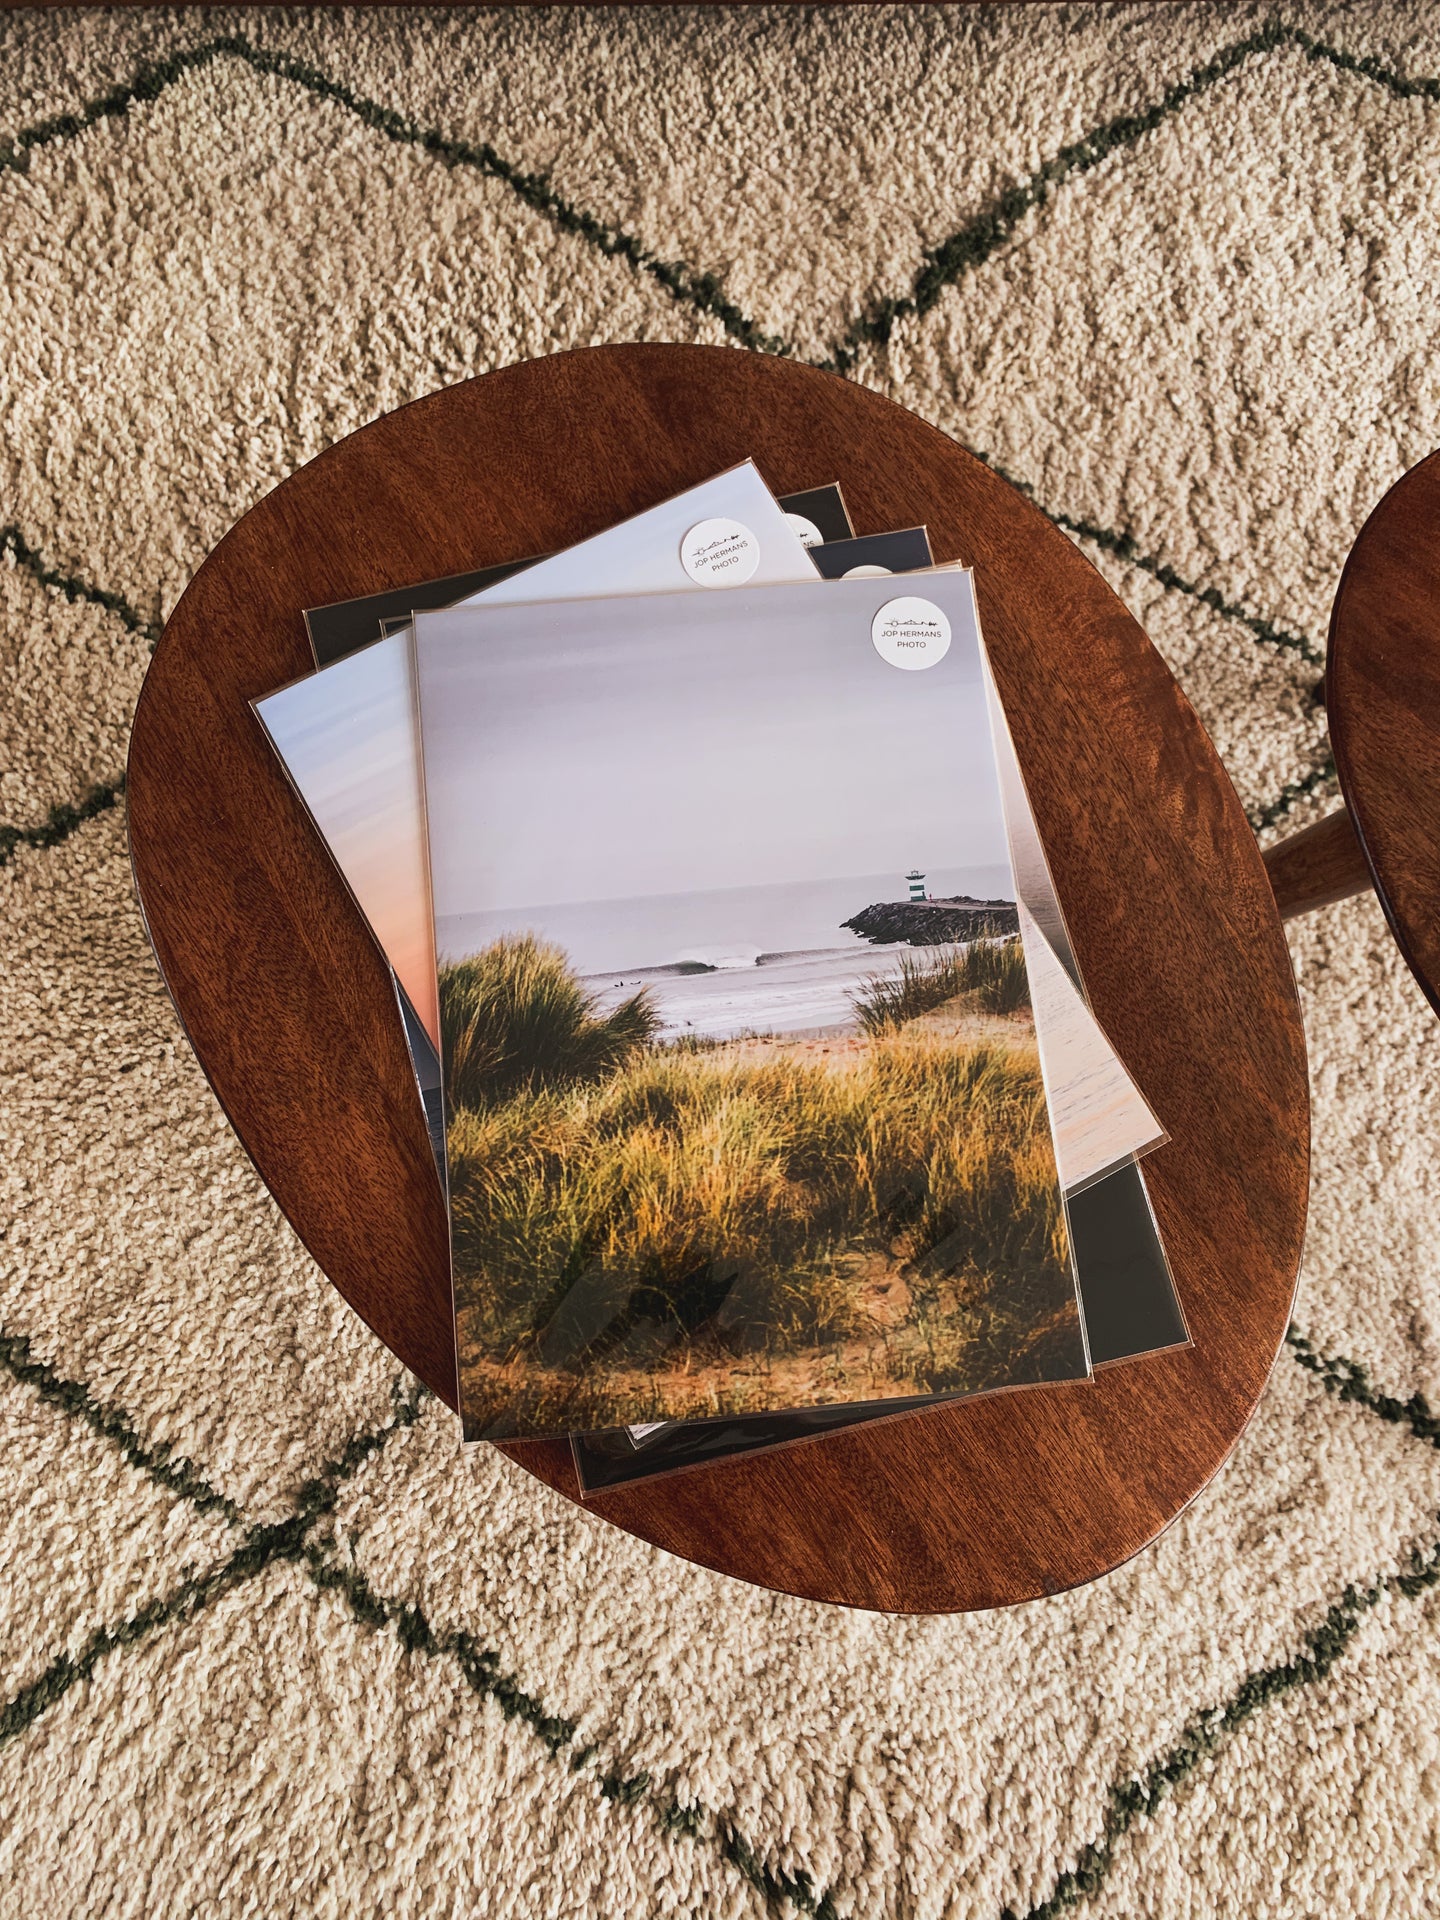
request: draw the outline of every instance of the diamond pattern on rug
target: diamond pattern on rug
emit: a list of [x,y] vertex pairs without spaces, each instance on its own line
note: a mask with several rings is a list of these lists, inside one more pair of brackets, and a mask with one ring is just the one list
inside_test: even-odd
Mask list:
[[188,1458],[253,1520],[267,1519],[354,1429],[384,1420],[401,1369],[325,1282],[269,1199],[209,1091],[157,975],[135,906],[122,815],[113,810],[50,853],[24,851],[0,875],[0,1049],[6,1089],[0,1192],[7,1222],[0,1278],[0,1327],[103,1402],[125,1407],[145,1442]]
[[374,1912],[1023,1915],[1431,1910],[1436,1532],[1435,1029],[1370,903],[1347,903],[1294,929],[1316,1096],[1314,1207],[1295,1341],[1232,1462],[1162,1542],[1104,1583],[1002,1617],[901,1622],[807,1606],[691,1569],[559,1501],[496,1456],[458,1457],[452,1423],[360,1326],[298,1247],[216,1108],[155,975],[131,895],[119,800],[126,719],[156,622],[225,526],[316,449],[403,399],[528,354],[622,337],[727,340],[852,361],[856,375],[980,446],[1066,526],[1144,621],[1214,734],[1254,821],[1273,832],[1334,804],[1316,683],[1329,598],[1350,539],[1382,490],[1437,435],[1433,303],[1440,9],[1002,9],[48,12],[0,14],[0,204],[10,270],[0,297],[0,592],[11,700],[0,742],[0,1413],[5,1433],[0,1754],[16,1812],[0,1842],[0,1911]]

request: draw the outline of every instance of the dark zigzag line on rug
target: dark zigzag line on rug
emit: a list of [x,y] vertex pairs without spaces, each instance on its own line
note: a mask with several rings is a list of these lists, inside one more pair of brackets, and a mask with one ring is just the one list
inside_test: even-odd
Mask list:
[[131,1466],[171,1492],[186,1498],[201,1513],[219,1513],[233,1525],[244,1525],[244,1516],[235,1504],[216,1490],[188,1458],[178,1457],[170,1443],[152,1446],[144,1442],[126,1415],[98,1401],[83,1384],[61,1377],[49,1363],[34,1358],[28,1337],[0,1331],[0,1366],[16,1381],[34,1392],[43,1400],[89,1426],[94,1433],[116,1446]]
[[[133,1467],[167,1490],[184,1498],[201,1512],[218,1512],[234,1525],[247,1525],[245,1516],[236,1504],[217,1491],[195,1465],[166,1442],[154,1447],[143,1440],[133,1420],[124,1411],[99,1400],[85,1383],[60,1376],[49,1363],[34,1357],[29,1337],[0,1330],[0,1368],[43,1400],[88,1425],[93,1432],[116,1447]],[[395,1411],[390,1421],[376,1429],[362,1429],[351,1435],[343,1450],[299,1487],[294,1499],[297,1513],[309,1512],[331,1486],[349,1478],[396,1428],[413,1425],[430,1390],[418,1384],[410,1395],[401,1394],[398,1383],[391,1389]]]
[[725,296],[717,275],[692,273],[681,264],[663,261],[626,232],[573,205],[542,176],[519,168],[487,142],[473,142],[445,135],[360,94],[305,61],[257,47],[241,35],[224,35],[141,68],[132,80],[87,103],[79,113],[57,116],[24,129],[0,148],[0,171],[26,171],[32,151],[75,137],[104,120],[125,117],[134,105],[151,102],[182,78],[226,56],[238,59],[258,72],[296,84],[315,96],[347,109],[375,132],[397,144],[416,147],[450,166],[471,168],[508,186],[521,201],[560,230],[582,239],[607,257],[620,259],[661,285],[674,300],[717,319],[729,335],[755,350],[782,354],[790,351],[785,343],[768,335]]
[[[139,1644],[168,1625],[194,1618],[222,1595],[281,1561],[303,1562],[310,1532],[335,1506],[344,1483],[397,1433],[414,1424],[428,1390],[421,1389],[406,1396],[394,1390],[395,1414],[382,1427],[353,1435],[343,1451],[297,1491],[294,1512],[281,1522],[249,1528],[243,1543],[223,1562],[201,1575],[193,1576],[116,1625],[93,1630],[77,1654],[62,1653],[35,1679],[0,1707],[0,1749],[19,1736],[78,1683],[90,1679],[109,1654]],[[128,1418],[102,1406],[80,1383],[61,1380],[49,1368],[26,1357],[17,1363],[13,1336],[0,1351],[0,1362],[13,1376],[114,1443],[135,1468],[204,1511],[218,1510],[242,1525],[240,1512],[187,1465],[180,1473],[160,1451],[144,1448]]]
[[[419,1384],[409,1397],[396,1396],[396,1414],[385,1426],[353,1435],[343,1451],[297,1492],[295,1512],[282,1522],[250,1528],[241,1546],[221,1565],[188,1580],[118,1624],[94,1630],[76,1654],[60,1654],[41,1675],[0,1707],[0,1748],[21,1734],[81,1681],[89,1680],[107,1655],[141,1643],[165,1627],[194,1618],[215,1600],[281,1561],[302,1563],[316,1590],[339,1593],[360,1625],[377,1629],[393,1628],[407,1652],[452,1657],[473,1693],[495,1701],[506,1718],[527,1724],[554,1758],[575,1740],[575,1722],[551,1713],[501,1665],[500,1656],[460,1629],[437,1634],[419,1607],[379,1596],[354,1567],[341,1565],[309,1540],[317,1521],[332,1513],[341,1487],[394,1433],[414,1424],[431,1393]],[[188,1462],[175,1460],[169,1449],[146,1447],[129,1417],[100,1402],[79,1382],[63,1379],[48,1364],[34,1360],[25,1337],[0,1334],[0,1366],[29,1389],[114,1444],[131,1465],[202,1512],[218,1511],[234,1524],[244,1525],[244,1516]],[[815,1899],[807,1876],[767,1868],[732,1821],[715,1819],[703,1807],[657,1796],[647,1772],[627,1777],[610,1769],[596,1775],[600,1796],[624,1805],[648,1801],[663,1831],[709,1842],[769,1900],[788,1899],[819,1920],[837,1920],[828,1901]],[[588,1745],[569,1756],[571,1771],[579,1772],[596,1760],[597,1748]]]
[[[460,1629],[437,1634],[420,1608],[378,1595],[355,1568],[337,1564],[308,1540],[317,1521],[332,1512],[341,1486],[398,1431],[413,1424],[433,1394],[418,1383],[412,1395],[396,1398],[396,1416],[385,1426],[353,1435],[342,1452],[296,1493],[296,1511],[283,1522],[251,1529],[244,1543],[220,1566],[184,1582],[119,1625],[94,1630],[76,1655],[60,1654],[42,1675],[0,1708],[0,1748],[21,1733],[79,1682],[88,1679],[108,1654],[139,1643],[166,1626],[192,1618],[220,1596],[282,1560],[302,1562],[317,1589],[340,1593],[359,1623],[374,1628],[393,1628],[407,1651],[454,1657],[471,1691],[495,1701],[506,1717],[526,1723],[554,1757],[575,1740],[575,1722],[552,1713],[501,1666],[499,1655]],[[0,1333],[0,1369],[112,1443],[134,1468],[204,1512],[218,1511],[234,1524],[245,1524],[241,1510],[215,1490],[189,1461],[176,1461],[170,1449],[146,1446],[129,1416],[99,1401],[82,1383],[62,1378],[46,1363],[35,1360],[26,1337]],[[627,1777],[609,1769],[596,1777],[601,1796],[625,1805],[648,1800],[663,1831],[713,1842],[725,1859],[770,1900],[789,1899],[818,1920],[837,1920],[828,1902],[814,1897],[808,1877],[767,1868],[732,1821],[716,1819],[702,1807],[659,1798],[647,1773]],[[576,1773],[595,1761],[597,1749],[589,1745],[568,1757]]]
[[21,1690],[0,1708],[0,1750],[20,1736],[78,1683],[89,1680],[103,1660],[113,1652],[138,1644],[168,1625],[194,1617],[224,1593],[259,1574],[278,1561],[300,1559],[305,1534],[315,1523],[315,1516],[295,1516],[281,1524],[253,1532],[228,1560],[204,1575],[187,1580],[169,1594],[151,1602],[118,1624],[93,1631],[76,1654],[61,1653],[36,1680]]
[[43,850],[63,844],[83,824],[114,807],[125,790],[125,778],[123,774],[112,781],[91,786],[78,802],[52,804],[43,823],[23,828],[10,824],[0,824],[0,870],[8,865],[21,845]]
[[[1294,634],[1226,599],[1214,587],[1203,587],[1185,578],[1169,565],[1142,554],[1132,536],[1106,529],[1061,512],[1047,509],[1038,500],[1034,501],[1057,526],[1096,545],[1124,563],[1153,577],[1164,588],[1194,599],[1220,616],[1246,627],[1256,639],[1281,651],[1291,651],[1310,664],[1324,666],[1325,652],[1306,636]],[[1033,487],[991,462],[986,461],[1011,484],[1034,500]],[[1323,692],[1323,683],[1316,682],[1315,692]]]
[[1440,1449],[1440,1419],[1432,1413],[1427,1398],[1419,1391],[1403,1401],[1376,1388],[1364,1367],[1345,1356],[1323,1354],[1292,1326],[1285,1337],[1296,1363],[1319,1378],[1326,1391],[1344,1403],[1358,1404],[1388,1423],[1401,1427],[1429,1446]]
[[[133,105],[154,99],[184,74],[227,54],[344,106],[388,139],[421,147],[451,165],[471,165],[509,185],[535,212],[658,281],[676,301],[717,318],[731,336],[757,351],[795,356],[794,344],[767,334],[733,302],[725,298],[719,276],[660,261],[631,236],[566,201],[543,177],[520,170],[489,146],[450,139],[362,96],[305,63],[256,48],[241,36],[224,36],[141,69],[128,85],[118,85],[76,114],[62,115],[23,129],[0,150],[0,169],[26,170],[29,151],[79,134],[105,118],[125,116]],[[1119,117],[1065,148],[928,254],[909,295],[888,301],[876,314],[853,324],[844,343],[815,365],[848,372],[862,343],[885,344],[900,316],[928,313],[946,289],[997,249],[1063,178],[1088,171],[1111,154],[1134,144],[1254,55],[1289,46],[1405,98],[1440,99],[1440,80],[1409,80],[1371,58],[1357,58],[1277,21],[1226,49],[1140,114]],[[1258,638],[1317,662],[1322,656],[1313,645],[1233,606],[1213,589],[1198,589],[1168,566],[1138,555],[1130,538],[1051,515],[1143,568],[1170,590],[1192,595],[1219,612],[1244,622]]]
[[[104,1655],[174,1621],[193,1616],[217,1596],[281,1559],[303,1560],[316,1588],[343,1596],[357,1621],[376,1630],[393,1629],[407,1653],[453,1658],[471,1691],[499,1705],[504,1716],[527,1724],[555,1759],[574,1738],[575,1722],[553,1714],[499,1667],[498,1656],[460,1629],[438,1634],[419,1607],[380,1596],[353,1566],[341,1566],[306,1539],[319,1510],[258,1532],[225,1564],[115,1629],[100,1630],[73,1660],[65,1656],[0,1714],[0,1745],[30,1724],[78,1679],[87,1678]],[[1416,1598],[1440,1582],[1439,1543],[1426,1554],[1413,1553],[1407,1569],[1380,1577],[1363,1590],[1348,1585],[1295,1659],[1249,1674],[1226,1704],[1193,1715],[1176,1746],[1140,1774],[1111,1790],[1101,1839],[1086,1847],[1078,1863],[1024,1920],[1049,1920],[1098,1890],[1110,1872],[1117,1843],[1137,1821],[1150,1817],[1167,1797],[1244,1722],[1293,1691],[1327,1677],[1370,1613],[1390,1592]],[[630,1806],[649,1799],[662,1831],[710,1841],[772,1906],[786,1902],[819,1920],[837,1920],[833,1893],[817,1893],[809,1874],[767,1868],[732,1823],[713,1817],[703,1806],[660,1797],[647,1772],[627,1777],[610,1771],[596,1780],[601,1796]],[[569,1757],[571,1771],[580,1771],[595,1757],[589,1746]],[[1018,1920],[1008,1908],[1004,1920]]]
[[1051,156],[1029,178],[1003,191],[992,205],[927,253],[909,294],[886,300],[868,316],[855,322],[824,365],[848,373],[864,346],[886,347],[900,319],[925,316],[964,274],[984,263],[1012,237],[1027,217],[1045,205],[1055,188],[1070,177],[1090,172],[1113,154],[1136,144],[1257,54],[1269,54],[1288,48],[1302,52],[1308,59],[1369,80],[1398,97],[1440,101],[1440,79],[1408,79],[1371,57],[1358,58],[1274,19],[1257,32],[1229,46],[1166,91],[1157,102],[1142,112],[1118,116]]
[[[287,80],[352,112],[371,128],[398,144],[414,145],[450,164],[470,166],[505,183],[540,215],[658,281],[672,297],[718,319],[729,334],[757,350],[789,355],[793,344],[768,334],[725,295],[715,273],[694,274],[678,263],[663,261],[622,230],[575,206],[551,186],[547,178],[521,169],[490,145],[445,135],[358,93],[305,61],[259,47],[240,35],[224,35],[141,67],[129,83],[119,83],[75,113],[58,115],[19,130],[13,139],[0,145],[0,170],[26,171],[30,152],[77,136],[107,118],[124,118],[133,106],[153,101],[184,76],[224,56],[240,59],[259,72]],[[1221,50],[1142,112],[1117,116],[1066,146],[926,255],[909,294],[891,299],[855,322],[824,365],[846,372],[863,344],[885,345],[900,317],[925,315],[960,276],[992,255],[1063,180],[1090,171],[1116,152],[1134,145],[1255,56],[1292,48],[1311,60],[1370,81],[1399,98],[1440,101],[1440,79],[1410,79],[1372,56],[1355,56],[1275,18],[1253,34]]]
[[48,566],[41,553],[26,540],[20,527],[13,522],[0,527],[0,555],[8,554],[41,584],[60,593],[70,602],[93,604],[115,615],[129,632],[146,639],[153,649],[159,638],[160,628],[140,614],[122,594],[99,587],[79,576],[62,572]]
[[[1273,628],[1270,623],[1223,601],[1213,589],[1199,589],[1182,581],[1172,570],[1139,554],[1131,538],[1061,514],[1049,515],[1059,525],[1106,548],[1127,563],[1147,571],[1164,584],[1191,595],[1227,617],[1235,619],[1275,645],[1293,649],[1309,660],[1322,658],[1307,641]],[[0,868],[7,866],[20,846],[47,848],[62,844],[84,823],[114,806],[126,789],[123,773],[113,780],[92,785],[78,801],[52,804],[44,823],[27,827],[0,823]],[[17,528],[0,528],[0,552],[7,549],[41,582],[62,592],[69,600],[89,602],[117,614],[129,630],[150,638],[153,651],[154,632],[118,594],[45,567],[39,552],[24,541]],[[1333,772],[1333,760],[1292,783],[1250,823],[1257,831],[1276,823],[1300,799],[1315,791]],[[1020,491],[1033,498],[1033,489],[987,459],[986,463]]]
[[[1347,1587],[1298,1659],[1248,1676],[1226,1707],[1194,1717],[1177,1744],[1163,1760],[1111,1790],[1101,1839],[1086,1848],[1076,1868],[1062,1877],[1048,1898],[1024,1916],[1022,1920],[1050,1920],[1099,1889],[1112,1865],[1115,1843],[1135,1820],[1152,1814],[1159,1803],[1230,1732],[1264,1706],[1303,1685],[1326,1676],[1360,1628],[1364,1616],[1390,1590],[1412,1599],[1440,1582],[1440,1545],[1438,1541],[1427,1556],[1413,1555],[1410,1571],[1382,1577],[1360,1592]],[[1403,1401],[1376,1388],[1365,1369],[1345,1356],[1325,1354],[1291,1325],[1285,1339],[1296,1363],[1319,1379],[1327,1392],[1343,1403],[1354,1404],[1429,1446],[1440,1449],[1440,1423],[1420,1392]],[[1002,1920],[1018,1920],[1008,1908]]]
[[[507,1719],[516,1719],[531,1727],[552,1758],[560,1758],[575,1739],[576,1721],[547,1713],[541,1702],[500,1669],[499,1656],[459,1628],[438,1633],[419,1606],[379,1595],[354,1565],[341,1565],[312,1545],[305,1556],[317,1587],[342,1594],[359,1622],[378,1631],[392,1629],[407,1652],[454,1658],[470,1690],[482,1698],[493,1699]],[[680,1802],[661,1788],[646,1770],[630,1776],[609,1769],[595,1777],[601,1797],[625,1805],[648,1805],[662,1831],[710,1843],[771,1905],[786,1901],[816,1920],[839,1920],[830,1895],[815,1892],[813,1880],[802,1870],[790,1872],[765,1865],[750,1842],[728,1816],[718,1816],[698,1802]],[[597,1746],[587,1744],[567,1756],[568,1768],[578,1774],[597,1759]]]
[[[1274,622],[1226,599],[1217,589],[1191,582],[1169,565],[1143,553],[1132,536],[1044,506],[1032,483],[1008,470],[982,450],[967,449],[1034,504],[1055,524],[1097,545],[1126,564],[1146,573],[1168,590],[1192,598],[1220,616],[1245,627],[1258,641],[1282,651],[1292,651],[1310,664],[1324,665],[1324,652],[1311,640],[1278,627]],[[147,639],[153,653],[161,630],[138,614],[124,596],[47,567],[39,551],[26,542],[19,528],[13,524],[0,528],[0,552],[9,551],[40,583],[60,591],[68,600],[90,602],[117,614],[127,629]]]
[[1058,1916],[1099,1891],[1113,1866],[1117,1844],[1138,1821],[1150,1818],[1166,1797],[1172,1793],[1244,1723],[1288,1694],[1327,1678],[1359,1632],[1367,1615],[1390,1594],[1416,1599],[1440,1584],[1440,1541],[1423,1553],[1415,1548],[1406,1569],[1380,1576],[1365,1588],[1347,1586],[1296,1657],[1250,1674],[1226,1703],[1195,1714],[1170,1752],[1110,1791],[1100,1838],[1085,1847],[1075,1867],[1062,1874],[1049,1896],[1021,1916],[1012,1908],[1003,1909],[1002,1920],[1058,1920]]
[[[340,1566],[307,1540],[315,1520],[332,1510],[339,1485],[401,1425],[413,1424],[430,1393],[420,1386],[387,1427],[353,1437],[338,1460],[300,1491],[298,1513],[279,1526],[255,1531],[250,1541],[216,1571],[186,1585],[118,1629],[100,1629],[75,1658],[64,1656],[0,1713],[0,1745],[31,1722],[110,1652],[178,1618],[190,1617],[214,1597],[281,1558],[303,1559],[317,1588],[342,1593],[359,1621],[376,1629],[393,1627],[408,1651],[453,1656],[472,1691],[497,1702],[505,1716],[528,1724],[555,1758],[574,1738],[575,1722],[551,1713],[499,1666],[499,1657],[460,1629],[438,1634],[419,1607],[379,1596],[354,1566]],[[1115,1842],[1136,1819],[1143,1817],[1237,1725],[1282,1695],[1328,1674],[1367,1613],[1388,1590],[1414,1597],[1440,1579],[1440,1545],[1427,1560],[1412,1559],[1411,1572],[1387,1575],[1360,1594],[1348,1587],[1298,1660],[1249,1675],[1226,1707],[1195,1716],[1181,1740],[1165,1758],[1111,1792],[1104,1833],[1027,1920],[1048,1920],[1098,1887],[1110,1869]],[[734,1823],[661,1792],[647,1772],[627,1776],[611,1770],[597,1777],[601,1796],[627,1805],[648,1799],[663,1832],[715,1842],[722,1854],[773,1905],[785,1901],[818,1920],[837,1920],[831,1893],[816,1893],[810,1875],[767,1867]],[[1342,1357],[1321,1354],[1292,1328],[1286,1336],[1296,1359],[1343,1401],[1355,1402],[1434,1446],[1439,1430],[1420,1395],[1403,1404],[1373,1388],[1362,1368]],[[598,1751],[593,1745],[577,1750],[568,1761],[573,1772],[589,1765]],[[106,1412],[105,1436],[134,1431],[127,1419]],[[61,1383],[98,1408],[79,1383]],[[16,1371],[4,1349],[0,1359]]]
[[1251,827],[1257,834],[1278,823],[1303,799],[1311,797],[1336,777],[1336,770],[1333,754],[1327,751],[1323,760],[1306,774],[1285,785],[1275,799],[1255,815],[1247,816]]
[[[27,541],[17,524],[0,525],[0,556],[7,554],[43,586],[61,593],[69,602],[92,604],[114,615],[127,631],[147,640],[152,651],[158,639],[158,629],[137,612],[123,595],[48,566],[40,552]],[[26,827],[0,823],[0,869],[9,864],[19,846],[52,847],[66,840],[79,826],[114,806],[125,790],[124,774],[117,779],[92,785],[78,801],[52,804],[43,823]]]

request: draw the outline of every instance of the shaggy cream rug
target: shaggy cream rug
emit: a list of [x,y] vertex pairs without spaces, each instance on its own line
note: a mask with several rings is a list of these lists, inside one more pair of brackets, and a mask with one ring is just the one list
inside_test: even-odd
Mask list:
[[997,1617],[888,1620],[779,1599],[671,1560],[560,1502],[486,1450],[460,1461],[452,1421],[406,1379],[301,1252],[215,1107],[154,972],[131,893],[119,786],[129,717],[156,629],[211,542],[280,477],[368,417],[469,374],[565,345],[636,338],[726,341],[837,362],[988,454],[1068,529],[1138,614],[1198,705],[1260,830],[1295,827],[1334,803],[1318,688],[1329,599],[1350,541],[1385,486],[1440,440],[1440,11],[1419,7],[1243,7],[0,13],[0,595],[6,676],[0,751],[0,1362],[0,1911],[7,1915],[1043,1916],[1432,1914],[1440,1908],[1440,1452],[1425,1398],[1440,1388],[1440,1040],[1371,903],[1330,909],[1294,934],[1313,1057],[1316,1187],[1294,1340],[1232,1465],[1153,1551],[1093,1588]]

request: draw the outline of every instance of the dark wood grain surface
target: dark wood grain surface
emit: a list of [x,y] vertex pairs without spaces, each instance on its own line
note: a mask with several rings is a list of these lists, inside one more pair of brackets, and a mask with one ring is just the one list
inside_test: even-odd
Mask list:
[[[386,969],[246,706],[309,666],[301,608],[568,544],[750,455],[777,492],[841,479],[858,531],[928,522],[937,558],[973,562],[986,635],[1095,1007],[1174,1138],[1145,1164],[1193,1335],[1190,1349],[1106,1371],[1087,1384],[1003,1394],[604,1494],[592,1510],[673,1552],[778,1589],[867,1607],[932,1611],[995,1606],[1065,1589],[1114,1567],[1157,1536],[1229,1455],[1263,1387],[1287,1324],[1304,1225],[1308,1153],[1307,1065],[1288,955],[1262,861],[1237,799],[1190,707],[1144,634],[1077,549],[1026,500],[936,429],[865,389],[791,362],[724,349],[636,346],[588,350],[506,369],[391,413],[317,458],[240,521],[199,571],[164,631],[139,704],[130,756],[128,817],[137,883],[157,957],[206,1074],[262,1175],[325,1273],[382,1339],[449,1402],[455,1393],[444,1218]],[[576,1497],[567,1443],[526,1442],[509,1449],[533,1474]]]
[[1372,877],[1348,810],[1343,807],[1310,826],[1269,847],[1263,856],[1282,921],[1371,889]]
[[1326,700],[1336,764],[1347,807],[1387,918],[1408,964],[1436,1010],[1440,1012],[1440,453],[1435,453],[1407,473],[1373,510],[1349,555],[1332,610],[1326,673]]

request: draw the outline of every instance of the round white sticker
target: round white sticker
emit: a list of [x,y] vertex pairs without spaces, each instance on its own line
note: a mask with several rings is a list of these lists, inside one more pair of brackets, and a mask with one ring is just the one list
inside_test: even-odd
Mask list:
[[698,586],[719,587],[744,583],[752,577],[759,566],[760,548],[758,539],[750,529],[733,519],[718,517],[705,520],[691,528],[682,541],[680,555],[685,572]]
[[820,530],[811,520],[797,513],[787,512],[785,518],[803,546],[807,548],[823,544],[823,537]]
[[891,577],[892,569],[873,564],[862,564],[847,570],[841,577],[847,579],[867,577]]
[[923,598],[908,596],[889,601],[880,608],[872,622],[872,641],[881,658],[902,669],[912,671],[930,668],[943,659],[951,643],[951,628],[947,616],[939,606]]

